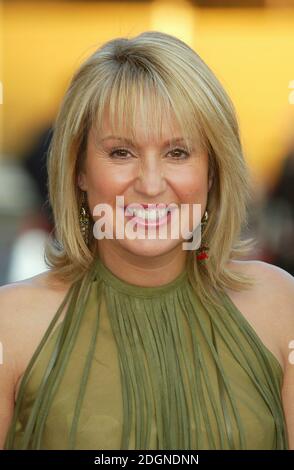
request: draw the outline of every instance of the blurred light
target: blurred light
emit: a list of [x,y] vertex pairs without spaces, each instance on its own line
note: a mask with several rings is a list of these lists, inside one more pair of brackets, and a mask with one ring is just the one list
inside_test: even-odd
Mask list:
[[194,41],[195,35],[195,26],[196,12],[194,7],[189,1],[181,0],[183,1],[169,0],[156,0],[152,3],[151,14],[151,29],[161,31],[176,36],[191,45]]
[[25,232],[16,239],[11,253],[9,269],[8,270],[7,283],[15,282],[29,278],[48,270],[48,268],[44,260],[44,251],[45,243],[48,237],[48,233],[42,230],[34,229]]

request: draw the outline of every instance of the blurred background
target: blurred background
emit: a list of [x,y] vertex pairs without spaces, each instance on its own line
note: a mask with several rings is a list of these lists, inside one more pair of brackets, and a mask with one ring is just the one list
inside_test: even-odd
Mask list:
[[145,30],[158,30],[177,36],[196,50],[218,77],[233,100],[237,111],[244,151],[253,179],[253,202],[250,208],[248,226],[244,228],[244,236],[254,236],[257,241],[256,247],[248,258],[262,260],[280,266],[294,276],[294,0],[210,1],[166,0],[116,1],[51,1],[3,0],[0,5],[0,285],[25,279],[46,270],[43,251],[45,241],[53,227],[52,215],[47,200],[46,152],[51,138],[51,129],[60,101],[73,73],[84,60],[106,41],[119,36],[132,37]]

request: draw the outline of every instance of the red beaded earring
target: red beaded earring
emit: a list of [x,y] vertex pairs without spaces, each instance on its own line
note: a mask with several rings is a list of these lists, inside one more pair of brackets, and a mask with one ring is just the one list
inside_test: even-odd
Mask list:
[[[201,262],[205,261],[208,257],[207,251],[208,253],[209,247],[205,244],[201,244],[201,245],[196,251],[196,256],[197,260]],[[208,213],[206,209],[204,216],[204,220],[205,221],[201,222],[201,233],[203,228],[207,223],[208,217]]]

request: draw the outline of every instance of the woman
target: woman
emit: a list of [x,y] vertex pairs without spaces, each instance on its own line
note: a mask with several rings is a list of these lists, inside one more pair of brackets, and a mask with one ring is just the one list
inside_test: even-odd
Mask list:
[[[294,449],[293,366],[289,360],[289,343],[294,337],[293,304],[293,277],[282,269],[259,261],[236,260],[250,249],[251,241],[240,240],[241,227],[246,221],[250,190],[248,172],[242,152],[234,106],[214,74],[196,53],[181,40],[162,32],[150,31],[131,39],[117,38],[103,45],[77,71],[66,93],[56,121],[48,159],[49,194],[56,225],[55,237],[46,249],[46,258],[50,271],[21,282],[4,286],[1,290],[1,335],[5,357],[1,369],[1,442],[4,449]],[[172,216],[176,213],[182,217],[180,237],[158,237],[159,228],[173,229],[179,219]],[[133,237],[130,223],[144,234],[152,225],[156,237]],[[201,227],[201,246],[183,248],[183,239],[188,244]],[[148,211],[149,204],[173,209],[174,213]],[[193,219],[194,207],[201,205],[201,224]],[[141,204],[141,210],[128,211]]]

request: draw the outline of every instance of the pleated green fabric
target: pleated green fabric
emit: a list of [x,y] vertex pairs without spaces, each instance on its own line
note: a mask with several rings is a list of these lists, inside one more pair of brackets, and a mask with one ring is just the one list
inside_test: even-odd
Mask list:
[[[219,308],[203,305],[192,288],[185,270],[169,284],[153,287],[145,287],[127,283],[112,273],[97,257],[91,268],[81,281],[73,283],[39,345],[22,378],[12,421],[6,438],[5,449],[186,449],[288,449],[288,439],[281,397],[283,371],[277,359],[262,342],[254,330],[224,291],[219,293]],[[61,317],[63,307],[67,312]]]

